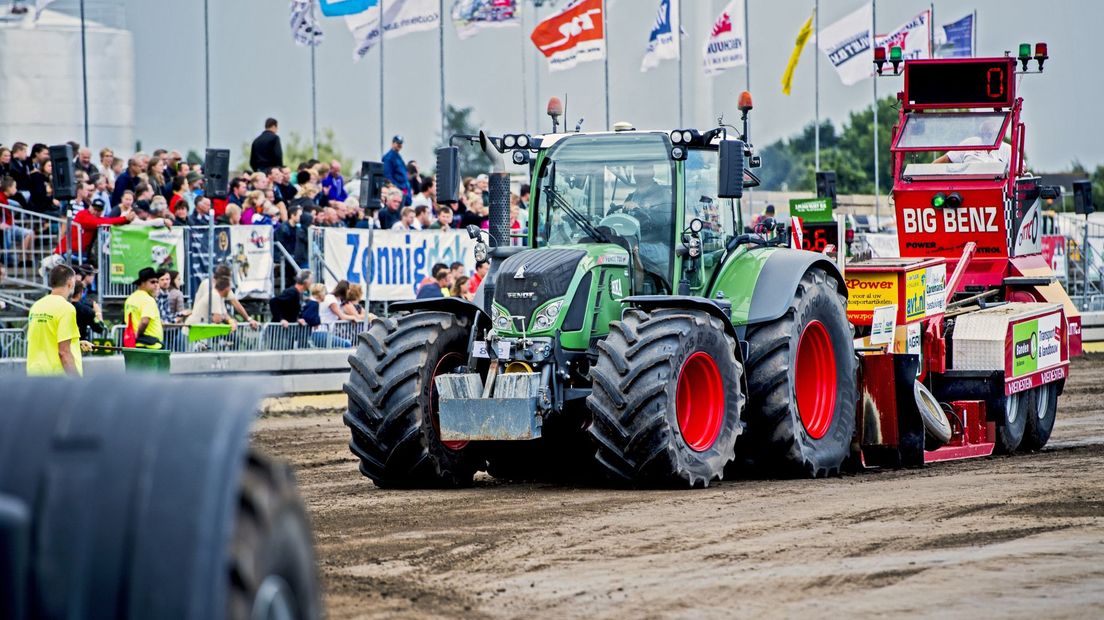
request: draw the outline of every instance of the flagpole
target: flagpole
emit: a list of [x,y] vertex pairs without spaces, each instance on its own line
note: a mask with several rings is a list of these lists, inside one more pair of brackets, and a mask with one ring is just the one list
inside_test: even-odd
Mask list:
[[934,46],[934,2],[930,2],[930,8],[928,24],[929,44],[929,59],[934,58],[935,47]]
[[527,82],[527,74],[525,52],[525,30],[524,17],[519,8],[519,13],[516,18],[519,20],[520,42],[519,56],[521,67],[521,74],[523,86],[521,90],[522,99],[523,119],[522,127],[525,133],[529,133],[528,124],[530,119],[528,115],[529,105],[528,101],[529,99],[528,90],[525,85]]
[[[875,220],[875,226],[880,228],[880,207],[879,164],[878,125],[878,107],[877,78],[872,76],[873,92],[873,142],[874,164]],[[872,0],[871,45],[876,41],[876,0]]]
[[[602,0],[603,37],[604,49],[604,75],[605,97],[605,123],[607,131],[611,128],[610,117],[609,69],[608,23],[607,4],[606,0]],[[569,120],[565,118],[565,123]]]
[[385,17],[384,6],[384,0],[379,0],[379,20],[378,24],[379,32],[379,118],[380,152],[385,154],[386,150],[385,133],[385,97],[384,92],[385,88],[384,75],[384,42],[385,34],[384,21]]
[[91,148],[89,136],[89,113],[88,90],[87,67],[86,38],[85,0],[80,0],[80,7],[81,35],[81,52],[82,74],[83,100],[84,142],[85,147]]
[[977,56],[976,48],[977,48],[977,34],[978,26],[977,11],[976,9],[973,11],[972,28],[971,47],[970,52],[970,56],[973,57]]
[[683,60],[683,47],[681,37],[682,5],[682,0],[675,0],[678,2],[677,17],[677,25],[672,29],[678,43],[678,125],[681,127],[685,125],[684,120],[684,103]]
[[203,14],[204,36],[205,98],[205,147],[209,148],[211,143],[210,86],[210,65],[209,42],[209,19],[208,0],[204,0],[203,6],[204,10]]
[[[316,73],[316,65],[315,42],[312,37],[310,46],[311,84],[311,105],[313,157],[317,160],[318,156],[317,121]],[[313,4],[312,6],[312,14],[313,12]]]
[[[446,136],[447,117],[446,98],[446,90],[445,79],[446,75],[445,66],[444,41],[444,0],[440,0],[439,7],[439,74],[441,138],[442,145],[449,145],[449,136]],[[381,15],[381,25],[382,23],[382,13]]]
[[[535,50],[532,55],[533,59],[534,97],[534,133],[542,133],[540,129],[540,111],[541,107],[540,82],[540,55]],[[539,7],[535,2],[533,6],[534,16],[534,28],[540,23],[539,14]]]
[[820,172],[820,138],[819,105],[819,0],[816,0],[814,10],[814,64],[815,86],[815,127],[814,131],[815,143],[815,171]]

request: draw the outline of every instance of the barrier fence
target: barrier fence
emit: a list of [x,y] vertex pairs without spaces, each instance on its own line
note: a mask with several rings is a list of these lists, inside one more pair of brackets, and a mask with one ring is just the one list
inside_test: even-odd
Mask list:
[[22,209],[12,204],[0,206],[0,221],[5,224],[0,232],[0,262],[8,269],[7,278],[22,285],[45,288],[46,284],[44,276],[39,273],[39,266],[57,250],[64,250],[67,257],[76,262],[84,262],[84,231],[82,227],[72,225],[71,219]]

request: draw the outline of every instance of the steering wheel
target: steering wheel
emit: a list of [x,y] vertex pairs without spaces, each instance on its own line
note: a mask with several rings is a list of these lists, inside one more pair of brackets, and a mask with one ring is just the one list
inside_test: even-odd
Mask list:
[[600,220],[598,227],[608,227],[622,237],[639,237],[641,227],[637,218],[622,212],[608,214]]

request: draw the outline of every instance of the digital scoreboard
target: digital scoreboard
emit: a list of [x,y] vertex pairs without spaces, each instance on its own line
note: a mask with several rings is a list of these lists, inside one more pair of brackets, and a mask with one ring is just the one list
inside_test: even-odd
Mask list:
[[1002,108],[1011,107],[1015,98],[1014,85],[1016,58],[1006,58],[947,60],[917,60],[906,62],[904,68],[904,92],[906,108]]

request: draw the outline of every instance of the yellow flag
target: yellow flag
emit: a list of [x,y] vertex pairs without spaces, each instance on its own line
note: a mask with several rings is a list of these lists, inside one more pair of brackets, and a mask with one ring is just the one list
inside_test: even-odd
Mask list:
[[787,96],[791,94],[792,80],[799,58],[807,41],[812,34],[813,30],[813,16],[812,14],[799,30],[796,38],[795,47],[790,57],[782,79],[782,92]]

